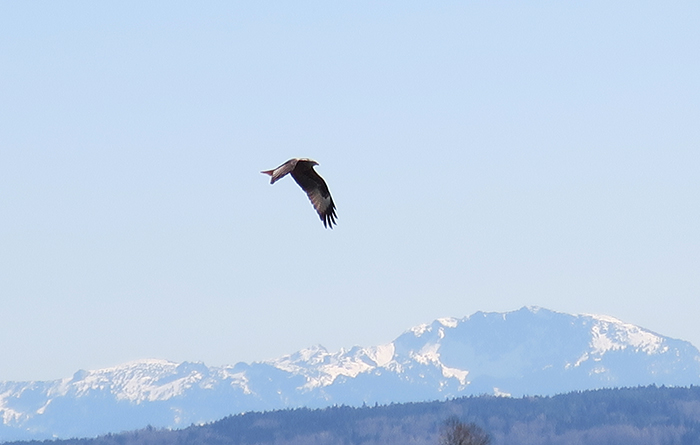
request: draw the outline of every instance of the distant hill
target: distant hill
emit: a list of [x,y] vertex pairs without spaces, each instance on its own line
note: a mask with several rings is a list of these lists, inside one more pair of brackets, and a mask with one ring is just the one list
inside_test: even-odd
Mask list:
[[271,361],[220,367],[208,367],[200,363],[176,363],[160,360],[146,360],[94,371],[79,371],[69,378],[44,382],[0,382],[0,440],[63,437],[85,437],[152,426],[175,428],[212,421],[236,413],[300,407],[318,408],[335,405],[355,406],[448,399],[468,395],[488,394],[501,396],[550,395],[580,390],[647,385],[687,386],[700,384],[700,352],[688,342],[669,338],[607,316],[563,314],[540,308],[527,307],[510,313],[477,313],[461,319],[445,318],[410,329],[389,344],[330,352],[319,345]]
[[[524,445],[663,445],[667,444],[696,445],[700,442],[700,388],[638,387],[640,388],[596,390],[548,397],[505,398],[491,396],[467,397],[441,402],[412,403],[360,408],[343,406],[312,410],[306,408],[231,416],[210,424],[178,430],[160,430],[150,427],[137,431],[88,439],[61,440],[46,442],[55,445],[358,445],[437,445],[441,426],[447,418],[456,417],[466,423],[475,423],[487,432],[495,445],[517,444]],[[28,442],[16,442],[11,445],[28,445]]]

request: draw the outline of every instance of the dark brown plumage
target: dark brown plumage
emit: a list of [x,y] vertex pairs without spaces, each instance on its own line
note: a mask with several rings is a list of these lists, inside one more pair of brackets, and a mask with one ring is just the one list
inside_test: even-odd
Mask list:
[[304,190],[326,228],[333,228],[333,224],[337,224],[336,221],[335,205],[325,182],[321,176],[312,168],[319,163],[308,158],[293,158],[273,170],[262,171],[261,173],[271,176],[270,184],[274,184],[278,180],[290,173],[299,186]]

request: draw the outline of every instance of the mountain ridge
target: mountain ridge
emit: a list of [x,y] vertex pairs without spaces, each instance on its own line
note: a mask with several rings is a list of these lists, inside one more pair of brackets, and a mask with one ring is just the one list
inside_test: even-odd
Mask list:
[[321,407],[337,404],[355,405],[447,399],[467,395],[489,394],[498,396],[547,395],[578,390],[654,384],[680,386],[700,383],[700,352],[688,342],[670,338],[605,315],[570,315],[536,307],[525,307],[511,312],[478,312],[463,318],[442,318],[410,328],[389,343],[366,347],[356,346],[331,353],[319,344],[275,359],[215,367],[196,362],[176,362],[155,359],[137,360],[113,367],[90,371],[80,370],[68,378],[34,382],[0,382],[0,440],[96,435],[108,432],[140,428],[146,425],[175,428],[214,420],[235,413],[295,407]]

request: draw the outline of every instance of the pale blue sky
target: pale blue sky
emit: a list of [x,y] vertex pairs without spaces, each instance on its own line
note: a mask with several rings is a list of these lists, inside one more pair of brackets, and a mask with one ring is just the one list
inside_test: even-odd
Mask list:
[[[213,365],[268,359],[319,343],[331,349],[387,343],[411,326],[445,316],[463,317],[477,311],[506,311],[533,304],[564,312],[608,314],[700,346],[700,4],[696,2],[281,2],[44,2],[0,2],[0,376],[0,380],[52,379],[141,358],[200,361]],[[326,231],[303,193],[289,177],[271,187],[260,172],[296,156],[315,158],[338,206],[338,228]]]

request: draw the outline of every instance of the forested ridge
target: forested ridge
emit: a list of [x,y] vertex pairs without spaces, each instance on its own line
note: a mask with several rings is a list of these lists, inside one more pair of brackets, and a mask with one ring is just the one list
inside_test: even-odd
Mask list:
[[15,442],[11,444],[102,445],[182,444],[235,445],[274,444],[279,445],[314,444],[372,445],[387,444],[437,444],[440,427],[447,418],[453,417],[480,426],[491,436],[493,444],[597,444],[650,444],[700,444],[700,387],[673,388],[649,386],[636,388],[608,389],[570,393],[551,397],[506,398],[489,396],[467,397],[444,401],[357,407],[338,406],[315,410],[303,408],[230,416],[210,424],[196,425],[180,430],[160,430],[150,427],[138,431],[107,435],[96,438],[47,441]]

